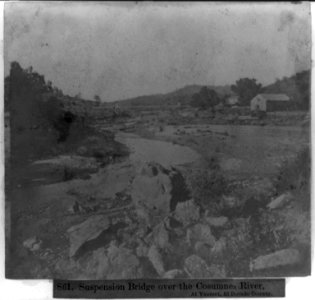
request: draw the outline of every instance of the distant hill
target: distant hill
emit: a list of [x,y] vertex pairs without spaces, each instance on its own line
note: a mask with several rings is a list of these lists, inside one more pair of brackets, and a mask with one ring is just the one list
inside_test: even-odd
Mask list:
[[299,108],[304,109],[308,109],[310,100],[310,86],[311,82],[310,81],[311,77],[310,70],[305,70],[294,75],[290,77],[284,77],[281,79],[276,80],[273,84],[263,87],[263,93],[283,93],[289,96],[291,100],[293,100]]
[[[125,106],[123,105],[129,106],[129,105],[133,106],[156,105],[174,105],[178,103],[184,104],[188,104],[191,100],[193,95],[199,92],[203,85],[189,85],[166,94],[159,94],[143,96],[117,101],[120,105]],[[211,89],[215,90],[222,97],[231,93],[230,86],[226,85],[227,86],[207,86]]]

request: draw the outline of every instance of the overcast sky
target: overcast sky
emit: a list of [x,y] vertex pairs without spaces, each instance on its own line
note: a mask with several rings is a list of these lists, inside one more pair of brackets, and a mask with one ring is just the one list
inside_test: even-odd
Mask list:
[[24,68],[31,66],[48,80],[68,94],[74,95],[80,92],[83,97],[91,99],[97,94],[105,101],[117,100],[142,95],[168,92],[189,84],[216,85],[230,84],[242,77],[253,77],[263,84],[270,84],[276,79],[310,68],[310,15],[308,3],[301,5],[272,3],[264,4],[220,4],[216,5],[209,3],[154,4],[56,3],[17,3],[5,3],[5,75],[9,72],[9,62],[18,61]]

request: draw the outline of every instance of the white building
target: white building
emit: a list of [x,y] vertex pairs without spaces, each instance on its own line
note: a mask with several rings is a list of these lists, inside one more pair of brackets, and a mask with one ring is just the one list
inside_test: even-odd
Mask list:
[[251,111],[262,111],[266,112],[268,111],[285,110],[287,109],[289,105],[290,99],[287,95],[283,94],[258,94],[252,99],[250,103],[250,107]]
[[240,98],[236,95],[232,95],[226,99],[226,104],[232,106],[236,105],[237,103],[238,105],[239,99]]

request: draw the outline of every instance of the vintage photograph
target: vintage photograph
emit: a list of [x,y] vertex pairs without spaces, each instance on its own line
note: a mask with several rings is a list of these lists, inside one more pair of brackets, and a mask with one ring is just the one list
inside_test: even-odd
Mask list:
[[305,276],[311,274],[310,155],[311,17],[309,3],[214,3],[198,2],[158,3],[11,2],[4,5],[5,169],[6,277],[14,279],[125,279],[152,278],[177,279]]

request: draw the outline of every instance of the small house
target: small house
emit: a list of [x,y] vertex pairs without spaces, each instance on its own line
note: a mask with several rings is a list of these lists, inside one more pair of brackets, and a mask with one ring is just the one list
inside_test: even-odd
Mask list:
[[239,97],[237,95],[233,95],[229,96],[227,99],[226,97],[225,104],[230,106],[234,106],[238,105],[239,101]]
[[287,95],[283,94],[258,94],[251,100],[250,104],[250,108],[252,112],[257,111],[267,112],[270,111],[283,111],[289,109],[290,103],[290,99]]

